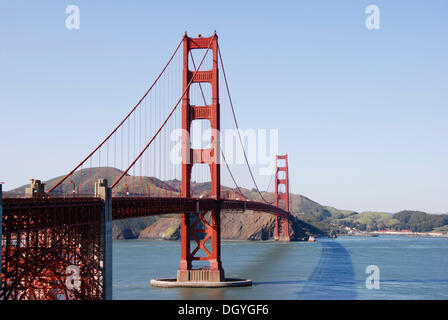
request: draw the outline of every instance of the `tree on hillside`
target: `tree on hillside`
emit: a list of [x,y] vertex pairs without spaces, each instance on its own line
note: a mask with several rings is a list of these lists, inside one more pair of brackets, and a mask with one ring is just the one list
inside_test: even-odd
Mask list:
[[398,228],[402,230],[406,229],[410,230],[414,232],[427,232],[431,231],[435,228],[443,226],[448,224],[448,215],[446,214],[439,215],[433,214],[428,214],[424,212],[406,210],[396,213],[392,217],[400,221]]

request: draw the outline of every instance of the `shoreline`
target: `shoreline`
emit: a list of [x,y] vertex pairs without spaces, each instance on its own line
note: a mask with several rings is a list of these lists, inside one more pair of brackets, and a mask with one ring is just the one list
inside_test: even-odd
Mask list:
[[408,232],[386,231],[374,231],[372,232],[367,233],[345,234],[341,234],[337,236],[340,237],[344,237],[342,236],[348,237],[352,236],[365,237],[377,237],[381,235],[384,236],[400,236],[417,237],[438,238],[448,238],[448,234],[434,234],[422,232]]

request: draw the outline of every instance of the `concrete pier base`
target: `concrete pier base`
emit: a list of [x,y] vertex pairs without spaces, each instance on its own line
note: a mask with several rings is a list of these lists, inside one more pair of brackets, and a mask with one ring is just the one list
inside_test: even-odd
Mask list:
[[224,275],[224,270],[212,270],[204,268],[202,269],[178,270],[177,273],[177,279],[171,278],[154,279],[149,283],[154,287],[173,288],[177,288],[181,287],[186,288],[214,288],[231,287],[250,286],[252,285],[252,281],[248,279],[238,279],[230,278],[226,279]]
[[214,288],[235,287],[252,286],[252,280],[248,279],[241,279],[229,278],[222,281],[217,282],[203,281],[177,281],[177,279],[171,278],[163,278],[159,279],[153,279],[150,283],[152,287],[173,288]]
[[220,282],[225,281],[224,270],[217,270],[217,271],[205,269],[194,269],[190,270],[177,270],[177,282],[186,282],[190,281],[197,282]]

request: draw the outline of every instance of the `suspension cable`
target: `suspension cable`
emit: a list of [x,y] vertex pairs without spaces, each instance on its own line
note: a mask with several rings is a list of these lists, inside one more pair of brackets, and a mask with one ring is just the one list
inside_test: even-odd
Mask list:
[[118,183],[127,173],[134,165],[147,149],[158,135],[171,117],[174,112],[177,108],[179,104],[182,100],[187,91],[190,87],[197,73],[205,59],[208,53],[215,36],[213,37],[212,37],[205,53],[200,63],[198,68],[193,75],[184,91],[172,110],[171,111],[160,127],[148,143],[140,153],[134,160],[131,164],[120,176],[113,184],[110,188],[114,188]]
[[100,149],[103,144],[114,134],[133,113],[149,93],[161,77],[169,65],[176,54],[182,43],[186,35],[185,35],[179,43],[176,48],[174,52],[160,73],[146,92],[138,102],[131,110],[126,116],[114,129],[87,157],[83,160],[69,173],[65,176],[52,187],[48,192],[49,193],[56,188],[61,184],[81,166],[99,149]]

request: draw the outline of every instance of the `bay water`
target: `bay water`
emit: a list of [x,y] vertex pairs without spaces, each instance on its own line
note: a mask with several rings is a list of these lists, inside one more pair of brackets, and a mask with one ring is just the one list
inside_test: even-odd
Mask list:
[[[180,241],[116,240],[113,244],[113,299],[269,299],[388,299],[448,299],[448,238],[413,237],[397,236],[380,236],[378,237],[340,237],[336,239],[318,238],[316,242],[293,242],[285,243],[269,241],[222,241],[222,259],[226,277],[253,279],[253,287],[208,289],[200,288],[150,288],[150,280],[156,278],[175,278],[180,258]],[[379,288],[372,285],[371,271],[366,273],[367,266],[372,266],[376,270],[375,279],[379,281]]]

